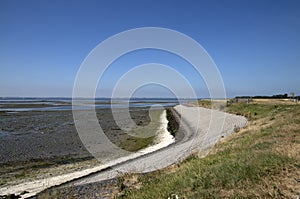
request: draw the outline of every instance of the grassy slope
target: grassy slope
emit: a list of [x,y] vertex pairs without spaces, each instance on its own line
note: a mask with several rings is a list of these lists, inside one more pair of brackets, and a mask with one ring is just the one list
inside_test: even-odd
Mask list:
[[[201,159],[196,156],[192,156],[183,162],[175,166],[162,170],[136,177],[134,174],[125,176],[126,182],[132,178],[136,179],[131,184],[131,186],[125,187],[119,196],[121,198],[168,198],[172,194],[176,194],[181,198],[296,198],[300,191],[300,106],[269,103],[257,103],[253,102],[249,104],[239,103],[233,104],[226,108],[228,112],[244,115],[249,117],[250,123],[246,128],[233,135],[225,141],[218,144],[210,154],[206,157]],[[206,101],[203,105],[210,105]]]

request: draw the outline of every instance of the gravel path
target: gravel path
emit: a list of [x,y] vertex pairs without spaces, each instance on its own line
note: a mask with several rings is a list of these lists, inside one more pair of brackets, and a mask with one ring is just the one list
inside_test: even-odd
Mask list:
[[164,168],[177,162],[185,158],[196,150],[204,150],[216,144],[221,137],[225,137],[234,132],[234,128],[241,128],[247,124],[246,118],[214,110],[197,107],[188,107],[179,105],[174,108],[178,115],[181,115],[182,120],[180,126],[179,133],[184,133],[184,137],[176,143],[147,155],[142,156],[126,162],[113,166],[109,169],[73,182],[72,182],[75,186],[97,182],[104,180],[113,178],[123,173],[144,173]]

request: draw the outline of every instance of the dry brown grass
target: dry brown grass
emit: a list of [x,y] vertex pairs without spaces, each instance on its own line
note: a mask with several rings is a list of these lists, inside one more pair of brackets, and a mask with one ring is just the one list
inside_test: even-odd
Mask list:
[[[288,101],[274,100],[259,100],[249,103],[251,104],[241,103],[233,104],[227,108],[228,111],[248,116],[250,111],[251,119],[248,126],[230,137],[223,140],[213,149],[209,155],[204,158],[200,159],[194,156],[184,161],[177,166],[173,166],[158,172],[141,176],[140,181],[144,183],[138,190],[129,188],[131,192],[127,192],[121,197],[130,198],[167,198],[171,193],[175,193],[184,198],[295,198],[299,195],[300,187],[300,106]],[[203,102],[204,107],[211,106],[210,102]]]
[[273,105],[275,104],[280,105],[278,104],[285,105],[291,105],[300,104],[300,102],[296,103],[292,100],[288,99],[253,99],[253,103],[254,102],[261,104],[269,104]]

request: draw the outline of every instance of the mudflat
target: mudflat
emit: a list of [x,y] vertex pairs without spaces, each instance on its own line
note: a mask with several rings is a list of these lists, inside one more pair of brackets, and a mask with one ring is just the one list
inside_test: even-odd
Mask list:
[[[83,145],[77,133],[73,119],[72,111],[68,110],[56,110],[54,111],[30,111],[12,112],[4,111],[0,112],[0,165],[12,163],[51,159],[66,159],[64,158],[80,159],[93,158]],[[120,129],[114,121],[111,109],[97,109],[96,111],[99,122],[104,132],[113,143],[120,145],[125,140],[129,141],[133,138]],[[135,121],[136,124],[141,126],[146,125],[150,122],[149,111],[144,108],[131,108],[130,111],[131,118]],[[121,108],[119,112],[123,112]]]

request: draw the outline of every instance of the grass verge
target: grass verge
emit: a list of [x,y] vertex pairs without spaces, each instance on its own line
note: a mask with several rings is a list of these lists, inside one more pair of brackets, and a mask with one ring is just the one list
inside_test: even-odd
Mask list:
[[[227,111],[233,113],[243,115],[248,117],[250,121],[249,125],[244,129],[216,145],[212,152],[204,158],[199,158],[196,156],[192,156],[179,164],[162,170],[138,176],[136,182],[139,186],[132,185],[124,188],[124,185],[117,198],[167,198],[176,195],[180,198],[295,198],[299,195],[300,189],[300,106],[273,102],[274,103],[262,103],[254,101],[248,104],[244,103],[236,103],[226,107]],[[204,105],[210,105],[206,101]],[[136,179],[136,174],[132,174]],[[126,178],[130,178],[129,174]]]

